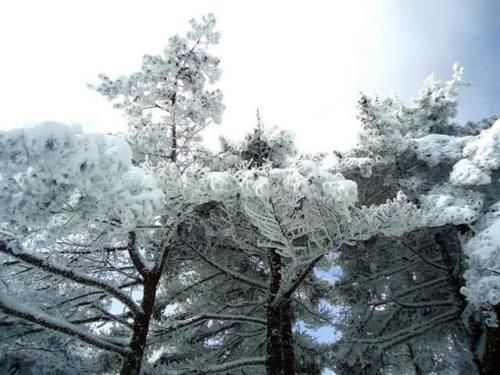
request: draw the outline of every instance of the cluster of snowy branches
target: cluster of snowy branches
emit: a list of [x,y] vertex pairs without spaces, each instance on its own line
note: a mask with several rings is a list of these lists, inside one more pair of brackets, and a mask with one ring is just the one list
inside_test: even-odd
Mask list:
[[[93,87],[126,113],[130,130],[125,137],[84,133],[77,127],[48,122],[31,128],[0,132],[0,282],[0,326],[5,333],[0,340],[0,369],[37,373],[210,374],[225,374],[320,375],[327,367],[346,374],[404,373],[487,373],[499,353],[496,315],[500,301],[498,186],[500,159],[500,120],[463,125],[454,124],[459,86],[464,85],[463,69],[455,65],[452,79],[443,83],[432,75],[410,107],[395,99],[359,98],[359,118],[362,125],[358,146],[348,153],[298,155],[290,132],[265,128],[258,113],[256,129],[239,143],[221,139],[222,151],[213,155],[200,144],[200,132],[210,124],[220,122],[223,109],[221,93],[213,86],[219,77],[219,60],[207,51],[219,39],[213,15],[192,23],[188,35],[172,37],[162,56],[145,56],[139,72],[113,80],[102,74],[100,83]],[[311,328],[335,325],[343,337],[334,344],[322,345],[311,335],[297,329],[301,324]],[[342,276],[334,285],[318,275],[340,266]],[[435,354],[428,351],[429,340],[435,344]],[[34,370],[33,358],[44,358]]]
[[331,298],[343,307],[338,328],[344,334],[334,350],[337,372],[342,374],[411,373],[439,373],[448,374],[471,373],[490,374],[498,365],[497,327],[498,299],[498,245],[494,231],[498,193],[498,129],[500,122],[496,118],[460,125],[453,122],[457,106],[457,88],[464,83],[462,68],[455,66],[452,79],[444,83],[433,76],[426,81],[419,95],[409,107],[396,98],[383,100],[360,97],[359,107],[362,130],[357,148],[343,156],[343,160],[358,157],[369,158],[369,174],[347,166],[343,174],[358,183],[361,204],[379,203],[401,189],[418,207],[424,217],[421,228],[396,238],[380,237],[342,249],[338,262],[344,274]]

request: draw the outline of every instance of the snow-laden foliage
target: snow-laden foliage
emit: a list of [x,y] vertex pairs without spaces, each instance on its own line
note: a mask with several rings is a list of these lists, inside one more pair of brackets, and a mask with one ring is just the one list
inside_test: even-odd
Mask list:
[[463,155],[478,167],[486,171],[490,171],[498,169],[500,166],[500,120],[498,120],[489,128],[484,130],[477,136],[472,139],[466,146],[463,151]]
[[132,165],[132,152],[127,143],[117,137],[98,134],[85,134],[77,127],[56,123],[45,123],[29,128],[0,132],[0,204],[3,208],[0,212],[0,222],[28,226],[46,225],[52,214],[66,210],[72,210],[86,216],[117,221],[126,228],[142,223],[148,222],[164,203],[164,194],[158,187],[154,177],[147,174],[144,170]]
[[211,168],[218,170],[237,169],[244,167],[260,167],[269,162],[273,167],[282,168],[287,166],[288,162],[296,156],[297,152],[294,135],[289,131],[274,126],[270,128],[265,127],[262,121],[259,110],[257,112],[257,125],[252,133],[247,134],[241,143],[231,141],[223,137],[220,139],[222,148],[222,152],[214,158],[214,162],[210,163]]
[[[348,374],[394,373],[476,373],[478,364],[486,369],[495,368],[490,359],[495,357],[495,333],[486,325],[491,325],[498,306],[494,298],[498,291],[495,282],[496,255],[492,224],[495,210],[488,207],[498,201],[497,124],[494,117],[480,122],[460,125],[453,122],[457,107],[457,89],[464,84],[463,69],[455,65],[452,79],[444,82],[433,76],[426,81],[417,98],[408,106],[395,99],[374,99],[363,96],[359,103],[360,118],[362,125],[359,144],[354,150],[337,157],[329,156],[331,165],[338,169],[344,164],[343,175],[357,182],[360,204],[380,203],[400,189],[420,208],[423,229],[417,238],[413,233],[394,239],[375,239],[343,249],[339,259],[343,272],[338,298],[345,314],[339,327],[343,336],[335,355],[337,373]],[[370,173],[363,173],[357,165],[347,166],[344,159],[369,158]],[[461,353],[459,362],[452,359],[449,350]],[[431,344],[436,355],[432,357],[425,350]],[[467,331],[461,324],[461,315],[466,323]]]
[[359,141],[357,147],[361,155],[372,157],[383,155],[391,160],[395,155],[405,151],[408,146],[408,140],[404,137],[406,130],[401,120],[400,114],[401,106],[397,99],[387,99],[382,101],[377,98],[372,99],[362,94],[358,102],[358,118],[360,121],[362,130],[359,135]]
[[450,178],[451,182],[456,185],[486,185],[491,183],[490,173],[500,167],[500,149],[498,145],[500,137],[500,121],[496,121],[491,127],[481,131],[478,135],[472,136],[453,136],[441,134],[432,134],[419,138],[413,140],[413,147],[418,159],[424,161],[431,167],[435,166],[441,163],[456,163],[453,167]]
[[[361,96],[358,102],[358,117],[361,123],[361,131],[359,135],[359,142],[356,148],[356,154],[366,155],[384,161],[393,162],[397,156],[402,154],[414,142],[412,138],[420,138],[435,133],[440,134],[452,124],[452,119],[456,115],[458,102],[458,87],[465,85],[463,68],[455,64],[453,68],[454,73],[451,79],[444,82],[440,80],[433,74],[426,80],[419,94],[411,106],[406,106],[397,98],[393,98],[382,100],[378,98],[372,99],[365,95]],[[414,146],[420,149],[424,148],[420,153],[429,159],[431,163],[435,163],[432,153],[437,152],[434,147],[426,148],[425,141],[422,146],[418,143]],[[446,143],[446,138],[438,137],[434,134],[428,139],[433,143]],[[447,153],[453,154],[454,145],[450,145],[451,150]],[[428,149],[432,150],[430,155]]]
[[453,66],[453,74],[450,80],[445,81],[440,80],[433,72],[424,82],[424,84],[414,102],[413,107],[405,111],[408,133],[413,137],[420,137],[432,133],[442,133],[443,130],[449,127],[451,120],[457,115],[459,88],[468,84],[464,78],[464,68],[455,63]]
[[421,196],[421,205],[422,209],[425,213],[427,224],[431,226],[439,226],[449,224],[453,224],[457,225],[461,224],[472,223],[479,217],[483,202],[482,194],[465,190],[460,188],[456,188],[449,184],[444,184],[435,187],[426,194]]
[[209,15],[202,18],[201,22],[191,20],[191,29],[184,38],[178,35],[171,37],[162,55],[144,55],[141,70],[130,75],[112,79],[105,75],[100,76],[101,82],[94,88],[113,102],[116,107],[124,110],[129,120],[129,128],[128,137],[133,146],[135,163],[149,162],[154,165],[167,160],[174,161],[179,157],[184,160],[193,150],[193,142],[199,141],[199,132],[212,123],[220,123],[223,110],[222,93],[211,86],[220,77],[219,59],[208,53],[207,47],[218,43],[219,33],[215,31],[215,16]]
[[458,185],[486,185],[491,183],[491,178],[488,174],[484,172],[471,161],[467,159],[462,159],[453,166],[453,169],[450,175],[450,180],[453,184]]
[[[436,194],[433,190],[423,200],[423,206],[427,206],[430,213],[434,212],[437,222],[458,224],[463,223],[471,224],[477,221],[478,234],[465,244],[464,253],[467,258],[468,269],[465,273],[466,286],[462,289],[468,300],[474,307],[490,309],[499,303],[495,297],[498,293],[498,280],[495,274],[497,267],[497,246],[495,234],[496,229],[495,222],[491,220],[492,212],[496,212],[496,205],[484,206],[485,199],[489,202],[496,202],[498,187],[498,172],[500,165],[500,140],[499,135],[500,121],[496,120],[489,128],[483,129],[477,135],[460,137],[449,137],[447,144],[440,147],[427,143],[426,147],[441,151],[435,152],[437,163],[454,163],[448,179],[452,185],[446,185],[447,194]],[[454,145],[453,157],[450,157],[450,145]],[[418,143],[422,144],[425,139],[421,138]]]
[[[467,258],[468,269],[464,275],[467,283],[466,287],[462,288],[462,292],[467,298],[469,302],[478,308],[485,307],[488,309],[496,305],[500,304],[500,220],[498,218],[464,245],[464,251]],[[498,208],[498,203],[494,206],[494,210]]]
[[418,159],[426,162],[429,166],[433,167],[441,163],[455,162],[461,159],[464,146],[471,137],[456,137],[443,134],[430,134],[423,137],[414,139],[412,141],[415,152]]

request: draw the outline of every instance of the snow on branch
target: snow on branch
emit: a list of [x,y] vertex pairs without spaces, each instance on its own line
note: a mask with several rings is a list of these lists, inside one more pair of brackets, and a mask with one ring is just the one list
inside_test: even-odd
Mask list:
[[88,344],[101,349],[113,352],[122,356],[127,356],[129,353],[129,349],[121,343],[102,338],[92,334],[84,330],[79,326],[58,318],[52,317],[41,310],[18,302],[0,291],[0,309],[6,313],[20,318],[36,324],[45,328],[49,329],[71,336],[75,337]]
[[65,266],[56,265],[44,258],[36,255],[26,253],[12,247],[4,242],[0,242],[0,252],[13,257],[50,273],[60,276],[78,283],[97,288],[105,291],[128,307],[134,314],[138,314],[141,309],[128,295],[118,288],[101,280],[88,276]]
[[371,344],[386,348],[390,347],[402,342],[406,341],[411,338],[422,334],[441,325],[457,319],[459,315],[456,309],[450,309],[450,310],[429,319],[418,322],[395,332],[375,338],[356,338],[349,341],[354,343]]
[[160,335],[170,333],[188,326],[209,320],[231,321],[240,322],[244,322],[266,326],[266,320],[261,318],[254,317],[242,315],[222,314],[204,314],[196,316],[186,319],[171,322],[171,326],[157,333]]
[[129,145],[123,140],[115,136],[83,133],[79,127],[52,122],[45,122],[34,127],[0,132],[0,219],[26,226],[47,226],[47,217],[77,205],[79,212],[88,214],[97,219],[109,218],[125,227],[148,222],[157,211],[163,208],[164,194],[158,187],[155,179],[140,168],[136,167],[132,164],[132,152]]
[[182,242],[191,248],[195,253],[199,255],[201,259],[216,269],[233,278],[247,284],[251,286],[258,287],[256,288],[267,290],[267,285],[257,280],[250,278],[219,263],[210,259],[210,258],[204,255],[202,251],[193,246],[188,242],[183,240]]

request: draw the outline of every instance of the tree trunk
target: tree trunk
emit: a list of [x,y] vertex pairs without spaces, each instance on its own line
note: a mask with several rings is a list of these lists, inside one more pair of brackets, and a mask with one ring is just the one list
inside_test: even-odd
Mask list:
[[280,308],[275,306],[270,306],[267,310],[267,320],[266,343],[266,375],[284,375],[283,368],[283,358],[281,338],[281,319]]
[[[486,335],[486,340],[484,354],[480,360],[481,361],[480,370],[480,375],[494,375],[499,374],[500,370],[500,327],[484,327],[485,332],[482,334]],[[496,305],[494,308],[497,318],[500,317],[500,305]]]
[[281,339],[281,311],[279,303],[277,303],[276,298],[281,282],[281,257],[275,250],[271,250],[270,259],[270,277],[269,294],[266,315],[267,324],[266,331],[266,361],[265,366],[267,375],[284,375],[283,368],[283,357]]
[[281,306],[281,331],[282,349],[283,373],[288,375],[295,374],[295,359],[294,352],[293,333],[292,329],[293,323],[293,312],[292,307],[291,300],[287,300],[282,302]]
[[292,329],[293,323],[293,314],[291,300],[287,298],[280,300],[275,300],[280,287],[282,266],[281,261],[281,256],[272,249],[270,258],[271,274],[271,278],[268,303],[266,315],[267,322],[266,337],[266,375],[294,375],[295,371],[293,339],[293,333]]
[[120,374],[121,375],[139,375],[141,371],[142,359],[143,359],[150,321],[155,302],[157,285],[160,277],[160,272],[155,272],[147,275],[144,279],[144,284],[143,299],[141,304],[142,310],[134,320],[133,333],[130,346],[131,350],[131,354],[125,358]]
[[[177,97],[177,93],[175,92],[174,92],[171,98],[172,117],[172,121],[173,121],[170,127],[171,133],[171,146],[172,148],[170,157],[171,161],[175,163],[177,160],[177,131],[175,113],[175,106]],[[177,83],[175,83],[175,87],[177,88]]]

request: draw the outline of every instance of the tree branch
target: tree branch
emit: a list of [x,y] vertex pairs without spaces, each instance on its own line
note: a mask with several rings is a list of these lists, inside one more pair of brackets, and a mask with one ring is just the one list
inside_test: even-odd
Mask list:
[[434,262],[426,258],[403,241],[397,241],[401,244],[420,259],[426,264],[438,269],[448,272],[448,268],[444,266]]
[[141,276],[145,277],[150,271],[144,263],[141,258],[136,246],[136,234],[134,231],[130,231],[128,234],[127,250],[130,257],[134,266],[137,270]]
[[118,342],[112,342],[94,335],[85,331],[80,327],[64,320],[52,317],[39,309],[27,306],[16,301],[0,292],[0,309],[7,314],[15,316],[48,329],[62,333],[69,336],[75,337],[88,344],[98,348],[116,353],[124,357],[130,353],[129,348]]
[[247,277],[237,272],[215,262],[211,260],[207,257],[200,251],[186,241],[182,239],[183,244],[184,243],[200,256],[200,258],[213,267],[226,274],[242,282],[254,287],[261,289],[267,290],[267,285],[256,280]]
[[88,276],[79,272],[75,271],[70,268],[53,264],[46,259],[38,256],[16,251],[4,242],[0,242],[0,252],[11,256],[50,273],[69,279],[75,282],[100,289],[108,293],[117,299],[125,305],[136,315],[140,312],[140,308],[131,298],[118,288],[102,281]]
[[202,370],[201,374],[212,374],[232,370],[244,367],[253,366],[263,366],[265,363],[265,357],[254,357],[252,358],[246,358],[230,362],[227,362],[223,364],[217,365],[208,366],[205,370]]
[[307,266],[303,268],[299,275],[292,283],[288,288],[283,291],[278,292],[277,301],[280,297],[285,298],[290,298],[296,290],[313,269],[316,264],[323,258],[323,253],[322,255],[317,256],[311,260]]
[[255,324],[264,325],[264,327],[267,323],[265,319],[258,318],[254,317],[241,315],[219,314],[205,314],[186,319],[175,322],[173,322],[172,326],[162,331],[166,332],[158,332],[158,335],[168,334],[169,333],[182,328],[208,320],[234,321],[239,322],[245,322]]

